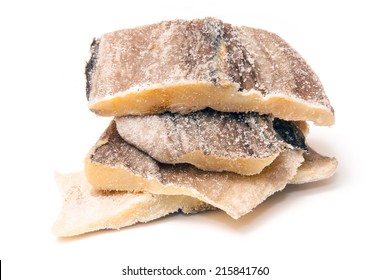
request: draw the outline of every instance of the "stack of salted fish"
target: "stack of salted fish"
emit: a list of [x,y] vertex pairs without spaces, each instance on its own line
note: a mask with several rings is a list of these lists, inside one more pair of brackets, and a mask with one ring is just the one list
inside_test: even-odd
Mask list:
[[304,140],[309,130],[307,121],[320,125],[331,126],[334,122],[334,112],[318,78],[301,56],[277,35],[260,29],[233,26],[212,17],[193,21],[175,20],[108,33],[93,41],[91,48],[91,58],[86,67],[88,107],[99,116],[113,116],[112,122],[85,158],[85,172],[57,176],[64,195],[63,208],[53,228],[54,233],[59,236],[71,236],[101,229],[119,228],[139,222],[146,222],[174,212],[193,213],[211,209],[221,209],[235,219],[247,214],[272,194],[283,189],[288,184],[300,184],[324,179],[333,175],[337,165],[337,160],[317,154]]

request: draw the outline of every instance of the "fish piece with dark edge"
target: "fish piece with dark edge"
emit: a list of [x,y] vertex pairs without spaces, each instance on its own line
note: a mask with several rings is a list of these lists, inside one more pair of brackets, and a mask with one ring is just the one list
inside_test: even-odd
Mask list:
[[87,96],[90,109],[99,115],[114,116],[156,114],[168,111],[184,114],[209,107],[218,111],[229,112],[258,112],[262,114],[271,114],[278,118],[289,120],[312,121],[319,125],[332,125],[334,121],[333,109],[316,74],[296,51],[277,35],[264,30],[247,27],[237,27],[213,18],[206,18],[188,21],[182,20],[167,21],[135,28],[121,30],[105,34],[100,39],[95,39],[91,46],[91,59],[86,68],[87,84]]

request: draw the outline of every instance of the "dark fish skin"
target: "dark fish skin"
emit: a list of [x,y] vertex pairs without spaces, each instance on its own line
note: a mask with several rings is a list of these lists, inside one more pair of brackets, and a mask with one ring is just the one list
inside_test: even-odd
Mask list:
[[273,123],[273,127],[276,132],[280,137],[284,141],[296,148],[299,148],[307,152],[308,148],[305,142],[305,138],[304,134],[300,131],[296,124],[292,122],[277,118],[274,118]]
[[92,86],[91,76],[98,59],[98,53],[100,40],[95,38],[94,38],[91,44],[90,49],[91,55],[90,59],[87,63],[85,68],[86,84],[86,95],[88,101],[89,99],[89,98]]

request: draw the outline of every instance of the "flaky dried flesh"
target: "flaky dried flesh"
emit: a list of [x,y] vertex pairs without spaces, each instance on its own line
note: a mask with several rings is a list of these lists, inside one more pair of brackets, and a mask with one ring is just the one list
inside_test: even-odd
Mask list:
[[251,175],[258,174],[267,166],[284,150],[291,149],[291,145],[281,140],[277,132],[273,128],[273,118],[269,116],[255,113],[223,113],[210,110],[205,110],[185,115],[166,113],[158,115],[132,116],[120,117],[115,119],[118,133],[125,141],[162,163],[174,164],[181,163],[189,163],[205,171],[228,171],[244,175]]
[[[62,237],[73,236],[103,229],[117,229],[132,225],[138,222],[147,222],[180,210],[185,213],[194,213],[214,209],[211,205],[189,196],[161,195],[153,195],[149,193],[137,193],[101,191],[96,191],[88,182],[83,172],[63,175],[58,174],[56,178],[64,198],[63,207],[53,227],[53,232],[58,236]],[[309,152],[304,155],[305,161],[298,169],[298,171],[290,183],[297,184],[310,182],[328,178],[333,175],[338,162],[333,158],[325,157],[320,155],[310,148]]]
[[112,115],[116,116],[154,114],[166,111],[186,113],[203,109],[207,107],[224,112],[244,112],[251,111],[269,114],[287,120],[310,120],[320,125],[331,125],[334,121],[333,110],[316,75],[298,53],[278,36],[263,30],[244,27],[235,27],[215,19],[206,18],[202,20],[184,21],[172,21],[109,33],[94,42],[92,49],[92,57],[87,66],[87,93],[90,109],[101,115]]
[[87,179],[96,190],[121,190],[137,192],[148,192],[156,194],[173,195],[186,195],[191,196],[223,210],[232,217],[236,219],[250,211],[272,194],[283,189],[290,180],[295,176],[297,169],[303,161],[302,150],[287,150],[283,152],[268,166],[259,174],[251,176],[244,176],[228,172],[205,172],[186,164],[176,165],[161,164],[123,140],[116,131],[115,124],[112,123],[85,160],[85,171]]
[[308,153],[304,153],[304,163],[298,168],[298,172],[290,182],[292,184],[301,184],[306,183],[313,182],[326,179],[332,177],[336,171],[338,163],[334,157],[330,157],[324,156],[318,153],[309,147]]
[[117,229],[135,224],[139,222],[147,222],[162,217],[180,210],[185,213],[194,213],[207,210],[214,208],[207,204],[194,198],[188,196],[160,195],[154,195],[147,193],[139,194],[135,194],[124,192],[100,192],[94,191],[86,179],[84,174],[81,172],[71,174],[61,175],[57,175],[57,181],[63,193],[64,200],[62,209],[53,227],[53,233],[58,236],[63,237],[79,235],[85,233],[105,229]]

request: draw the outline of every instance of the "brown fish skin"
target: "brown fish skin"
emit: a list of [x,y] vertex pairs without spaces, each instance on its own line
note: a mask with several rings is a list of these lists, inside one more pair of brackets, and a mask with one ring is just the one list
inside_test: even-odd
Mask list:
[[85,173],[88,180],[95,190],[109,190],[139,192],[145,192],[168,195],[186,195],[196,198],[224,211],[232,217],[236,219],[250,211],[272,194],[283,189],[286,185],[295,175],[298,168],[303,162],[302,150],[287,150],[283,152],[268,166],[259,174],[251,176],[245,176],[228,172],[208,172],[200,170],[190,165],[184,164],[171,165],[159,163],[123,140],[117,132],[115,126],[115,122],[113,122],[87,156],[85,160]]
[[155,115],[119,117],[115,119],[117,131],[124,140],[160,162],[170,164],[189,163],[204,171],[228,171],[244,175],[251,175],[258,174],[267,166],[282,152],[287,149],[293,149],[293,146],[280,139],[279,134],[273,130],[273,117],[254,113],[226,113],[209,110],[205,110],[183,115],[176,113],[167,113]]
[[203,109],[207,107],[226,112],[244,112],[251,111],[272,115],[285,120],[310,120],[319,125],[332,125],[334,121],[333,109],[317,76],[300,55],[278,36],[264,30],[245,27],[237,27],[212,18],[206,18],[192,21],[178,20],[165,22],[107,33],[93,43],[91,49],[91,60],[87,65],[87,94],[90,109],[98,114],[116,116],[153,114],[169,111],[183,114]]

